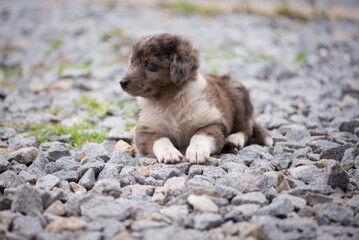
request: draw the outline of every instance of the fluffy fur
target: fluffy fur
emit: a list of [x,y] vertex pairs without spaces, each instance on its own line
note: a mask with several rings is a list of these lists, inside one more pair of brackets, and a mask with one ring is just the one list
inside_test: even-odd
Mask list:
[[195,163],[201,163],[207,160],[212,153],[230,152],[235,148],[241,149],[252,137],[256,137],[260,142],[266,145],[271,145],[273,141],[267,130],[254,121],[253,109],[248,92],[241,83],[229,75],[220,76],[212,74],[202,74],[198,72],[199,64],[199,51],[192,46],[190,41],[180,36],[171,34],[157,34],[143,38],[134,45],[130,60],[130,66],[120,83],[124,91],[138,98],[140,109],[140,115],[135,134],[134,142],[137,149],[142,155],[155,156],[159,162],[172,163],[180,162],[184,152],[188,162]]

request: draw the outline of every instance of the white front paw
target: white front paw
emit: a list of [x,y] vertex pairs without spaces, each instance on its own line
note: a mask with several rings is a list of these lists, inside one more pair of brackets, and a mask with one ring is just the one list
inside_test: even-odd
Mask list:
[[187,149],[186,154],[186,158],[188,162],[195,164],[197,164],[205,162],[209,158],[210,154],[210,152],[207,146],[205,146],[197,144],[191,144]]
[[159,162],[170,163],[176,163],[180,162],[180,161],[183,157],[183,156],[175,147],[171,147],[171,148],[164,149],[160,151],[157,152],[156,156]]

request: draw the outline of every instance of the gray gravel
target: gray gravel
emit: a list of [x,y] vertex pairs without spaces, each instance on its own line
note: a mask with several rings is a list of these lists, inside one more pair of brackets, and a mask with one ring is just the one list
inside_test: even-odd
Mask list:
[[[185,14],[162,8],[127,8],[116,2],[72,1],[1,1],[0,14],[0,195],[0,239],[248,239],[359,239],[359,27],[358,20],[334,20],[321,19],[305,22],[279,17],[272,18],[242,13],[231,13],[209,17],[198,14]],[[181,34],[191,39],[201,52],[201,72],[233,73],[249,89],[256,112],[256,120],[270,130],[275,144],[270,147],[259,146],[254,142],[240,150],[212,157],[202,165],[191,165],[184,160],[175,165],[160,164],[154,159],[114,150],[119,140],[132,144],[134,130],[126,131],[136,123],[136,105],[133,99],[123,93],[118,85],[119,78],[126,71],[131,45],[142,36],[159,32],[169,32]],[[87,142],[80,149],[69,144],[74,135],[68,134],[47,136],[47,142],[43,142],[28,128],[23,126],[37,123],[67,126],[89,123],[96,128],[81,130],[88,133],[104,130],[109,131],[107,139],[102,143]],[[80,100],[89,99],[107,108],[102,112],[89,107]]]

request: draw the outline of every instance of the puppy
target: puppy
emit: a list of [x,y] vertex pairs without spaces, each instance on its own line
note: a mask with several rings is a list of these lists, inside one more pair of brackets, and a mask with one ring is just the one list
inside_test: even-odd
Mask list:
[[268,146],[273,143],[268,131],[255,121],[253,115],[253,109],[248,92],[242,84],[229,75],[220,76],[212,74],[202,74],[198,72],[199,65],[199,51],[192,46],[190,41],[180,36],[166,33],[153,35],[144,38],[134,45],[130,59],[130,66],[120,82],[122,89],[131,95],[137,97],[140,110],[139,121],[136,127],[134,140],[135,146],[141,155],[155,156],[159,162],[176,163],[180,161],[185,153],[186,160],[192,163],[204,163],[211,154],[218,153],[222,150],[229,152],[236,148],[241,149],[252,137],[256,137],[260,142]]

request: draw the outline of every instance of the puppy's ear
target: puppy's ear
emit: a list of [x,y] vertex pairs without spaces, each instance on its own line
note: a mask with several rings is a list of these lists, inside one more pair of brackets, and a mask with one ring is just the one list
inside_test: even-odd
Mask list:
[[178,43],[176,50],[172,52],[170,59],[170,76],[172,81],[178,85],[192,78],[194,78],[199,67],[199,54],[198,50],[192,47],[191,43],[187,40],[180,38],[177,43]]

